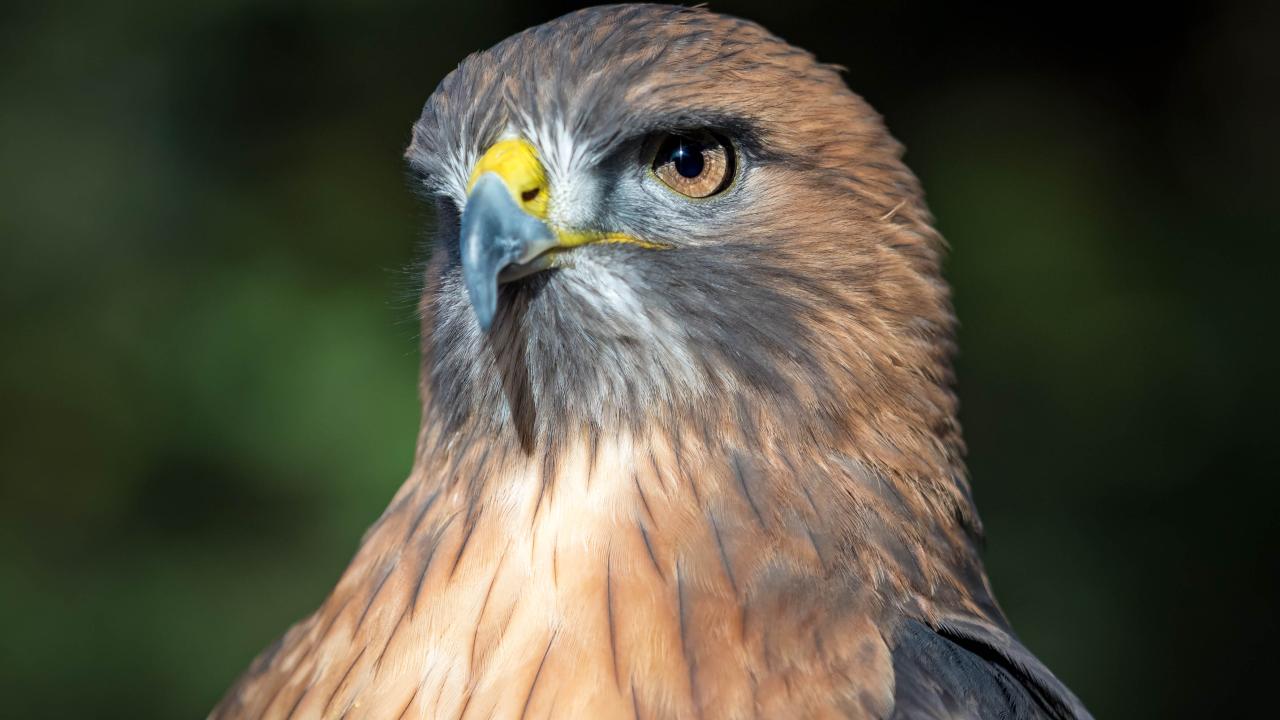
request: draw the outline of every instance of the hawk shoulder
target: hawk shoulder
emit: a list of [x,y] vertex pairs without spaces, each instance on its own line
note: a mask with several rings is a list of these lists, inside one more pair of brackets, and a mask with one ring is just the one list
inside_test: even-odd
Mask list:
[[1013,720],[1087,720],[1092,718],[1079,701],[1056,677],[1010,634],[985,622],[963,619],[947,621],[934,628],[914,619],[904,619],[898,627],[892,654],[895,683],[893,720],[922,720],[938,718],[995,718]]

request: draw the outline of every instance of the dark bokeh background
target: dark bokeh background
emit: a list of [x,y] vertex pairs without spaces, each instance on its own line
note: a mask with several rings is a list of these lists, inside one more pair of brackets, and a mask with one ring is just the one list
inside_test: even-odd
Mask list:
[[[197,3],[145,0],[132,3],[7,3],[0,13],[0,474],[0,679],[5,717],[200,717],[259,649],[320,601],[408,469],[417,421],[412,267],[429,217],[407,189],[400,155],[420,106],[440,78],[466,54],[570,8],[554,3],[226,0]],[[923,181],[953,253],[948,270],[963,323],[959,374],[974,486],[989,533],[988,561],[995,588],[1024,640],[1103,718],[1240,716],[1272,676],[1277,509],[1272,294],[1277,283],[1280,44],[1275,3],[1168,4],[1143,15],[1113,3],[1030,13],[1026,6],[963,12],[952,2],[833,5],[789,2],[713,2],[713,8],[750,17],[848,70],[849,83],[883,112]]]

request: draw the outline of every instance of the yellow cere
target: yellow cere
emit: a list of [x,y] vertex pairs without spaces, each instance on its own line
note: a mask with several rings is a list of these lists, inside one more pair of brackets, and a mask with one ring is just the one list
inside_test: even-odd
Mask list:
[[492,172],[500,175],[516,203],[529,214],[541,219],[546,219],[548,200],[546,189],[546,175],[535,148],[524,139],[509,139],[497,142],[487,150],[477,163],[470,177],[467,188],[469,193],[482,174]]
[[[500,141],[491,146],[475,165],[467,186],[468,194],[483,173],[493,172],[502,178],[513,198],[524,211],[537,218],[546,220],[548,215],[549,195],[545,170],[533,145],[524,139],[515,138]],[[669,245],[640,240],[621,233],[554,228],[561,248],[569,248],[596,242],[633,244],[652,249],[668,249]]]

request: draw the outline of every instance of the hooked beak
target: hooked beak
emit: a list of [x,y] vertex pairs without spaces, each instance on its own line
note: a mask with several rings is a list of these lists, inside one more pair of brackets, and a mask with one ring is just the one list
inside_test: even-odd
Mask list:
[[498,282],[507,282],[544,268],[534,262],[547,251],[559,245],[556,233],[543,221],[525,211],[516,202],[505,180],[495,172],[486,172],[475,181],[461,219],[460,249],[464,281],[481,329],[487,331],[491,325],[496,311]]
[[533,146],[523,139],[513,138],[496,142],[481,157],[473,170],[468,186],[468,198],[460,222],[460,247],[463,278],[481,330],[488,331],[495,317],[498,285],[550,267],[560,261],[552,250],[562,250],[593,243],[623,243],[651,249],[663,249],[671,246],[638,239],[622,233],[599,230],[552,227],[547,221],[550,199],[546,173]]

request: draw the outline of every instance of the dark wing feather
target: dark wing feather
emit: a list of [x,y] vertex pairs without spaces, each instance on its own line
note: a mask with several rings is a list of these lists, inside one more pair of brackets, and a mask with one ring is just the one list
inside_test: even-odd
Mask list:
[[898,629],[892,654],[895,677],[895,699],[894,720],[923,720],[943,718],[972,718],[1014,720],[1092,720],[1088,711],[1054,676],[1011,635],[987,624],[966,620],[947,621],[935,629],[913,619],[905,619]]

